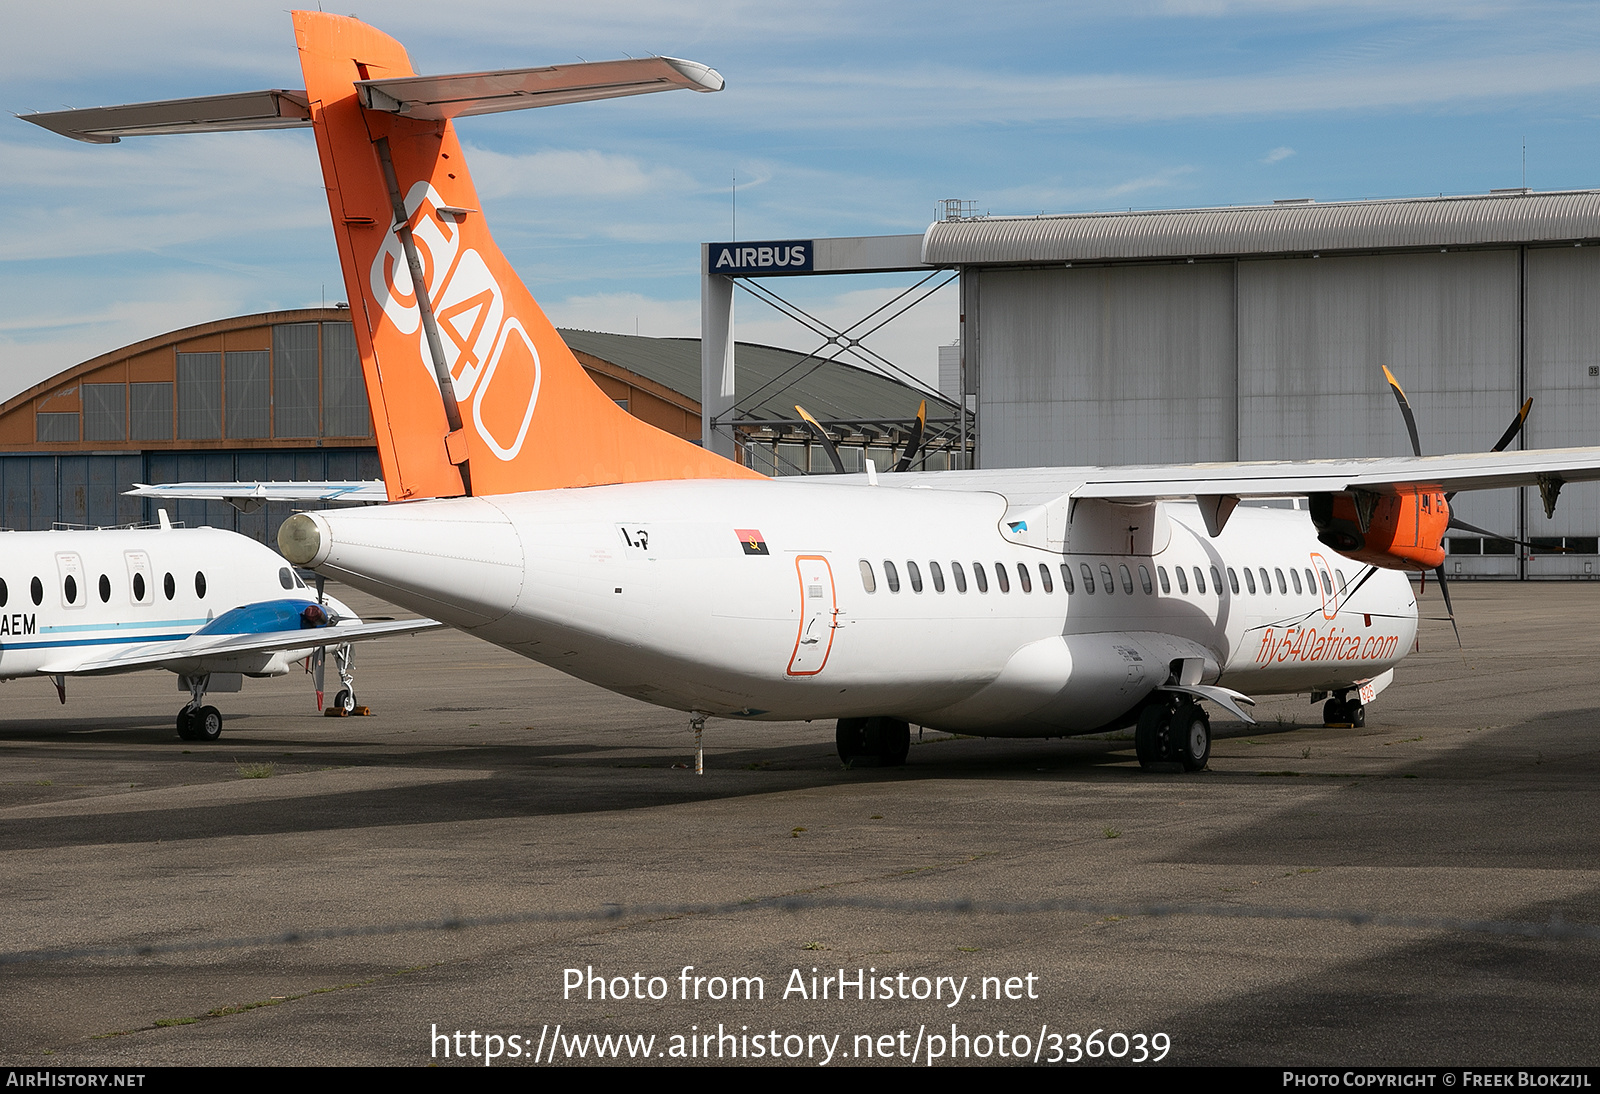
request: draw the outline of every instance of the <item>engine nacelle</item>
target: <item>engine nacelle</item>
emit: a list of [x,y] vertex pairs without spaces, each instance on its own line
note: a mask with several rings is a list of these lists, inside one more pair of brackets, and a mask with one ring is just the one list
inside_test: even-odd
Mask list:
[[1310,513],[1320,541],[1345,557],[1385,569],[1424,571],[1441,566],[1445,558],[1443,539],[1450,523],[1449,506],[1442,490],[1434,485],[1397,486],[1391,495],[1360,491],[1311,495]]

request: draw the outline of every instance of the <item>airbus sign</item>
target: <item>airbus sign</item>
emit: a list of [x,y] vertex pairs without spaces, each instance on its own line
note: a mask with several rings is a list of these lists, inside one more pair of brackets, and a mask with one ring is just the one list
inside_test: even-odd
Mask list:
[[811,272],[813,268],[814,240],[787,240],[780,241],[723,242],[707,244],[707,272],[732,276],[783,273]]

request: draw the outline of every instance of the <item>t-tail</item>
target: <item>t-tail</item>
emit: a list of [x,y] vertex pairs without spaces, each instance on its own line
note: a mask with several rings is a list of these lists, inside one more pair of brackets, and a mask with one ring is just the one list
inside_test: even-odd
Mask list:
[[665,479],[759,477],[756,473],[631,417],[593,383],[496,246],[488,229],[452,123],[453,117],[682,88],[713,92],[723,85],[718,73],[692,62],[661,57],[487,73],[418,77],[400,43],[355,19],[303,10],[292,14],[306,87],[303,91],[270,91],[26,116],[28,120],[81,140],[109,143],[124,135],[307,126],[314,129],[389,500],[478,495]]

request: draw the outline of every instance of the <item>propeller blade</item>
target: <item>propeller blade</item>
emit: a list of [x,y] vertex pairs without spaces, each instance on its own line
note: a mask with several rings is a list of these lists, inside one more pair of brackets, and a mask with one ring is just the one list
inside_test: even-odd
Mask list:
[[1442,563],[1435,571],[1438,579],[1440,590],[1446,606],[1448,615],[1457,639],[1459,648],[1464,648],[1448,590],[1447,577]]
[[1381,366],[1388,382],[1402,412],[1408,431],[1414,455],[1418,456],[1422,455],[1417,424],[1413,411],[1406,396],[1397,380],[1386,366]]
[[1523,427],[1530,412],[1533,401],[1531,397],[1526,400],[1508,428],[1490,451],[1495,452],[1503,451],[1516,437]]
[[808,412],[802,407],[796,404],[795,408],[821,442],[834,467],[834,473],[844,473],[844,466],[833,440],[821,424]]
[[[326,647],[318,646],[312,656],[312,670],[316,695],[317,709],[321,713],[324,703],[324,686],[326,651]],[[319,587],[321,583],[319,579]]]
[[916,454],[922,439],[926,423],[926,402],[924,399],[919,406],[915,422],[903,453],[893,469],[896,473],[908,470]]
[[1522,540],[1500,534],[1471,524],[1460,520],[1452,514],[1448,527],[1452,529],[1464,530],[1487,538],[1508,542],[1545,553],[1569,553],[1572,549],[1565,547],[1540,546],[1528,541]]

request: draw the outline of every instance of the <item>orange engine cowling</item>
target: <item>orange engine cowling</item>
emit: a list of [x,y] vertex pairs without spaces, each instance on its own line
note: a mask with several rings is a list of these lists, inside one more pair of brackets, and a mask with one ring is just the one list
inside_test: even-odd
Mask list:
[[1366,494],[1359,496],[1351,492],[1312,495],[1310,513],[1320,541],[1346,557],[1381,568],[1418,571],[1434,569],[1444,562],[1443,538],[1449,525],[1449,507],[1443,492],[1434,485],[1396,486],[1394,494]]

